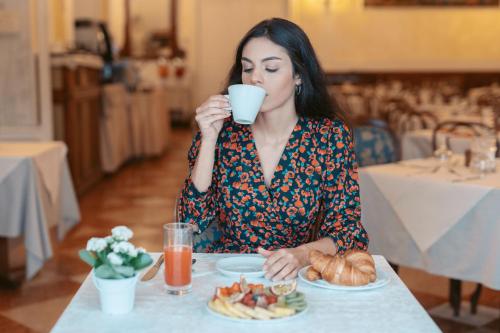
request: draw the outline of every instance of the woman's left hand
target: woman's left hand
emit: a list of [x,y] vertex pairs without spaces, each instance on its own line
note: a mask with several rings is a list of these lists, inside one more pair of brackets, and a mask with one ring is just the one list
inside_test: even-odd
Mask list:
[[262,248],[258,248],[258,253],[267,258],[266,262],[264,264],[265,277],[270,280],[276,281],[292,279],[296,277],[300,269],[308,264],[308,249],[302,246],[295,248],[287,248],[274,251],[266,250]]

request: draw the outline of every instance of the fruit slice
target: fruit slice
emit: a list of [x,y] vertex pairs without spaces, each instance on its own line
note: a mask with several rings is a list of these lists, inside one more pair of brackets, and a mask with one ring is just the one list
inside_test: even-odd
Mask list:
[[296,288],[297,284],[297,282],[295,279],[290,282],[284,281],[286,282],[281,282],[277,284],[274,284],[271,288],[272,293],[277,296],[283,296],[288,295],[294,292]]
[[228,294],[225,288],[217,288],[216,292],[217,298],[222,299],[220,300],[226,301],[230,303],[233,303],[241,301],[245,295],[244,293],[238,293],[240,292],[233,293],[229,295]]
[[273,312],[273,317],[276,318],[291,316],[291,315],[295,314],[296,310],[292,308],[277,306],[276,304],[272,304],[274,305],[269,306],[268,310],[272,312]]
[[250,288],[243,274],[242,276],[241,274],[240,279],[240,288],[242,293],[247,294],[250,290]]

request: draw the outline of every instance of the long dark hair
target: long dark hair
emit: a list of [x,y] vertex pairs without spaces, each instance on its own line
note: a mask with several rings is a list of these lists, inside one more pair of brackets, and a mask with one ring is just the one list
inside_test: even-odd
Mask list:
[[295,94],[295,105],[297,114],[304,117],[315,118],[345,119],[344,115],[341,109],[333,98],[329,96],[326,86],[325,74],[320,65],[314,50],[305,32],[296,24],[287,20],[279,18],[272,18],[263,21],[254,26],[242,39],[238,46],[235,57],[235,61],[229,73],[226,90],[229,85],[241,83],[242,67],[241,60],[243,49],[248,42],[253,38],[264,37],[285,49],[290,57],[293,67],[294,75],[298,74],[301,79],[301,85],[300,92]]

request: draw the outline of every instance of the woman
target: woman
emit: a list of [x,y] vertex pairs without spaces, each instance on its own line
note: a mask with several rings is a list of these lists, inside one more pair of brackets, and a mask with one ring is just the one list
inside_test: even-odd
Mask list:
[[[200,129],[189,152],[190,174],[186,181],[179,202],[180,220],[196,225],[201,233],[212,221],[217,220],[223,236],[210,246],[210,251],[247,253],[258,252],[267,258],[264,267],[267,279],[278,280],[294,278],[299,269],[309,264],[308,255],[312,248],[332,254],[354,248],[367,249],[367,235],[360,222],[360,206],[356,167],[349,130],[341,119],[339,108],[331,103],[324,81],[324,75],[311,44],[304,32],[295,24],[283,19],[274,18],[259,23],[248,32],[239,44],[227,85],[242,83],[260,86],[268,92],[254,124],[242,125],[235,123],[226,109],[230,107],[228,100],[224,95],[214,95],[196,109],[196,120]],[[316,240],[308,242],[315,234]]]

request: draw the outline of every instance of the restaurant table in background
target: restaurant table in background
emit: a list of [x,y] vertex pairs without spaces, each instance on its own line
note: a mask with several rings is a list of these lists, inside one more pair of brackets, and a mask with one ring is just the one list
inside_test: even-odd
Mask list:
[[124,85],[119,83],[103,85],[103,111],[101,115],[99,123],[100,137],[100,153],[101,165],[104,172],[110,173],[115,171],[124,163],[132,157],[132,145],[130,111],[130,96]]
[[[99,297],[90,275],[86,279],[52,330],[53,333],[62,332],[167,332],[233,332],[246,333],[285,332],[289,333],[322,332],[423,332],[427,333],[440,331],[426,312],[391,268],[385,259],[379,255],[374,257],[377,268],[383,271],[391,280],[388,284],[377,289],[361,291],[340,291],[317,288],[299,280],[298,290],[304,293],[308,306],[306,312],[296,318],[291,317],[287,320],[257,322],[247,321],[237,322],[217,317],[208,312],[207,303],[213,297],[216,286],[227,286],[239,279],[226,277],[215,271],[215,261],[232,255],[224,254],[193,254],[197,261],[194,266],[192,292],[185,296],[168,295],[165,291],[162,271],[149,281],[137,283],[135,306],[131,313],[121,316],[107,315],[100,310]],[[158,252],[153,257],[158,258]]]
[[[432,130],[417,130],[404,133],[401,139],[401,152],[403,160],[415,159],[431,157],[433,155],[432,142]],[[440,132],[437,136],[437,143],[444,142],[444,139],[447,135],[449,138],[450,150],[457,154],[463,154],[469,148],[473,137],[454,134],[445,135]],[[498,135],[498,140],[500,140],[500,132]]]
[[191,105],[192,96],[191,95],[192,75],[191,71],[186,68],[182,77],[176,77],[175,73],[165,80],[162,79],[161,86],[166,92],[169,103],[168,107],[169,107],[171,117],[174,122],[188,123],[194,115]]
[[41,268],[44,262],[52,256],[50,233],[51,227],[57,227],[57,237],[61,240],[67,231],[80,221],[79,209],[70,175],[66,157],[67,149],[63,142],[0,142],[0,236],[5,241],[16,238],[23,237],[26,253],[26,278],[31,279]]
[[170,122],[166,92],[163,88],[159,86],[151,89],[139,90],[131,94],[130,116],[131,128],[132,156],[136,157],[155,156],[161,155],[166,149],[170,134]]
[[377,254],[381,254],[392,263],[422,269],[430,273],[462,280],[478,282],[496,290],[500,290],[500,267],[499,263],[500,243],[500,173],[489,174],[481,178],[471,173],[464,167],[450,170],[444,167],[438,169],[433,159],[403,161],[399,163],[361,168],[359,174],[363,224],[370,236],[370,252]]
[[169,101],[167,97],[167,92],[163,86],[159,85],[153,88],[143,89],[129,93],[123,84],[116,83],[103,86],[103,112],[100,119],[100,153],[102,169],[108,173],[114,172],[124,163],[131,158],[157,156],[161,155],[165,150],[169,142],[170,136],[170,126]]

